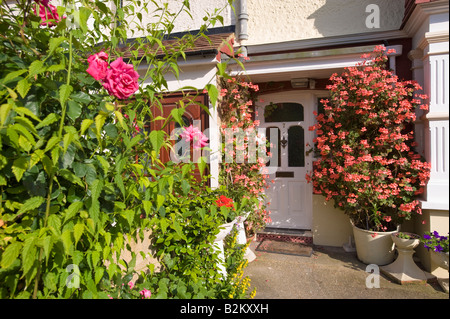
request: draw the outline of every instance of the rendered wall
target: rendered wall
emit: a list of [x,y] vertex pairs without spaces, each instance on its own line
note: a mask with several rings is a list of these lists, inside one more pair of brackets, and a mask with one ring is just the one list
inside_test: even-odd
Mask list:
[[316,245],[327,246],[342,247],[343,244],[348,242],[353,233],[349,218],[343,211],[335,208],[333,201],[326,202],[324,197],[321,195],[313,195],[313,224],[312,228],[313,238],[313,243]]
[[[304,39],[317,38],[378,31],[398,30],[401,24],[404,12],[404,1],[400,0],[276,0],[272,1],[262,0],[247,0],[247,8],[249,17],[248,26],[249,39],[245,43],[246,45],[279,42]],[[366,7],[371,4],[376,4],[379,8],[380,28],[368,28],[365,21],[372,11],[366,12]]]
[[[210,28],[216,27],[229,26],[234,24],[235,18],[234,14],[227,0],[191,0],[189,14],[183,10],[183,1],[179,0],[168,0],[164,1],[157,1],[161,7],[163,2],[168,2],[168,11],[176,15],[180,12],[174,21],[174,28],[171,33],[198,30],[205,22],[203,18],[221,10],[219,14],[223,17],[223,25],[219,22],[214,26],[210,26]],[[143,1],[148,3],[146,12],[143,8],[135,10],[142,13],[142,24],[155,23],[160,19],[161,11],[156,11],[156,6],[149,1]],[[142,36],[145,34],[136,30],[131,30],[129,37],[137,37]],[[140,23],[136,15],[133,20]],[[125,7],[128,1],[125,0],[124,5]]]

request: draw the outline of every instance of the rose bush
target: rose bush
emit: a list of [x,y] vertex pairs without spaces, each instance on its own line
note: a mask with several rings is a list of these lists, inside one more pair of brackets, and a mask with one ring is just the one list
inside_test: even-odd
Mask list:
[[396,226],[409,219],[415,214],[422,214],[417,198],[423,191],[429,177],[430,167],[414,149],[413,124],[416,118],[415,110],[420,108],[426,110],[427,106],[423,101],[426,97],[415,92],[422,88],[416,83],[411,81],[400,81],[397,76],[385,68],[387,57],[385,47],[376,47],[373,56],[368,55],[362,64],[355,67],[347,68],[341,75],[333,74],[328,87],[332,97],[321,101],[323,105],[323,112],[316,114],[317,124],[309,129],[316,131],[315,150],[318,158],[315,162],[312,174],[307,175],[308,180],[313,183],[315,193],[323,195],[326,200],[334,200],[335,206],[345,211],[357,227],[378,231],[395,230]]
[[[162,163],[159,158],[161,150],[172,146],[166,132],[158,130],[148,131],[145,125],[153,117],[149,106],[159,104],[168,88],[163,76],[168,72],[178,73],[177,59],[184,54],[182,47],[163,56],[148,55],[145,61],[149,68],[139,79],[134,66],[142,62],[139,53],[157,45],[161,48],[164,35],[172,30],[174,14],[152,2],[128,1],[124,4],[117,0],[111,8],[104,1],[65,1],[53,11],[48,1],[21,0],[12,5],[2,0],[0,7],[0,150],[0,298],[108,298],[217,297],[232,288],[215,275],[217,259],[211,245],[222,219],[210,217],[206,209],[214,206],[218,193],[204,204],[200,195],[213,190],[193,178],[194,164]],[[146,270],[138,273],[135,269],[137,254],[147,258],[149,253],[130,251],[131,260],[120,259],[122,252],[130,250],[127,238],[143,238],[145,229],[152,229],[157,261],[162,265],[156,272],[153,265],[148,263]],[[130,18],[138,10],[155,10],[163,15],[158,23],[145,25]],[[134,30],[147,34],[128,49],[132,58],[126,64],[122,58],[124,51],[119,47]],[[205,36],[206,25],[199,34],[179,39],[184,45],[192,45],[196,38]],[[219,10],[206,18],[209,24],[221,20]],[[127,285],[136,273],[138,277],[132,289]],[[216,91],[211,84],[204,88],[213,95]],[[184,1],[181,11],[188,10],[190,2]],[[51,10],[41,11],[40,5]],[[47,12],[44,21],[41,12]],[[35,14],[33,7],[39,5]],[[143,80],[150,78],[145,86]]]

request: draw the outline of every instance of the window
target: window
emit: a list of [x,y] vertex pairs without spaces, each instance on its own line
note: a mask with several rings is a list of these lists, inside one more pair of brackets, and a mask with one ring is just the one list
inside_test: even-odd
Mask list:
[[[273,144],[273,149],[277,148],[278,149],[277,153],[278,153],[278,159],[277,163],[273,163],[272,162],[273,165],[277,164],[278,167],[282,166],[281,165],[281,141],[280,143],[281,134],[280,129],[276,127],[267,127],[266,130],[266,138],[269,143]],[[275,137],[275,131],[277,140],[271,140],[271,129],[273,137]],[[269,159],[269,162],[265,164],[267,165],[265,166],[271,166],[271,161]],[[276,155],[276,154],[272,154],[272,158]],[[270,151],[270,149],[268,146],[268,151]]]
[[302,105],[298,103],[279,103],[275,104],[271,103],[265,107],[264,115],[266,124],[268,122],[299,122],[304,120],[304,109]]
[[293,126],[288,129],[288,167],[305,167],[305,156],[304,133],[304,129],[300,126]]

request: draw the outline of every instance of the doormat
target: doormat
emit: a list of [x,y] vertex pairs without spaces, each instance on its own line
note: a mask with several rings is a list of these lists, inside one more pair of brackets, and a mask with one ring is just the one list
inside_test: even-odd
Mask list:
[[260,241],[269,240],[288,242],[299,243],[307,245],[312,245],[312,239],[314,238],[307,236],[303,236],[279,234],[265,233],[258,233],[257,236],[257,241],[262,242]]
[[310,257],[313,251],[311,245],[306,245],[302,243],[296,242],[289,242],[276,240],[264,239],[258,246],[255,251],[260,251],[264,252],[284,254],[301,256]]

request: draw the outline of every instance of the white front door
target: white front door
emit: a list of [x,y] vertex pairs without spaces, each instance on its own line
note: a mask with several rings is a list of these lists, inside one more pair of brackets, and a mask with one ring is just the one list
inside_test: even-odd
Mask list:
[[313,120],[314,95],[298,92],[288,92],[261,96],[258,105],[258,114],[257,118],[260,122],[260,128],[265,128],[266,136],[272,145],[272,158],[268,164],[269,174],[269,187],[266,191],[272,221],[267,227],[298,229],[312,229],[312,185],[306,181],[305,175],[312,169],[312,156],[306,154],[312,144],[312,133],[308,129]]

